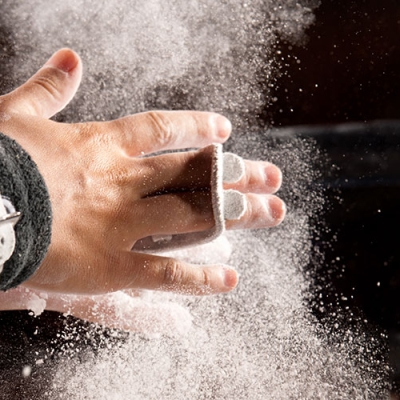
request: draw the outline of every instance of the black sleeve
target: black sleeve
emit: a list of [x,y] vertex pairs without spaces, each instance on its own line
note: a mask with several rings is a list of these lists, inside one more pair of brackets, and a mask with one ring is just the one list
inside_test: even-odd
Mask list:
[[49,195],[44,181],[36,165],[31,158],[20,145],[10,138],[0,132],[0,195],[9,199],[17,211],[21,212],[22,216],[14,228],[16,233],[16,247],[11,257],[4,265],[3,271],[0,275],[0,290],[4,291],[14,287],[25,281],[36,271],[44,257],[50,244],[52,215]]

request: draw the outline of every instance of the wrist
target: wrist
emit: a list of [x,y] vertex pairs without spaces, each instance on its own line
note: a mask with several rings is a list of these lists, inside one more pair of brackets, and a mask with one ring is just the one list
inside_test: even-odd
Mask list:
[[50,243],[51,233],[51,207],[48,192],[44,181],[38,170],[37,166],[23,148],[13,140],[0,133],[0,183],[1,203],[8,216],[16,210],[22,213],[20,220],[16,225],[5,223],[7,234],[7,246],[14,245],[12,253],[3,266],[0,276],[0,290],[7,290],[18,285],[29,278],[37,269],[44,258]]

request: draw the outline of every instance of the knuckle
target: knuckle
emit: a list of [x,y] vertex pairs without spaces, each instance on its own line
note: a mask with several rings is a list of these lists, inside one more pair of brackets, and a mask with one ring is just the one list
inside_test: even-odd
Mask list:
[[132,172],[127,168],[123,165],[119,165],[115,160],[107,160],[104,166],[104,173],[106,176],[106,182],[124,191],[133,183]]
[[257,222],[260,217],[260,212],[254,206],[253,202],[251,201],[247,201],[246,205],[246,209],[244,214],[240,219],[241,223],[244,224],[249,224],[250,226],[254,226]]
[[103,131],[102,124],[97,122],[83,122],[74,124],[75,129],[78,136],[84,141],[88,141],[93,140],[98,142],[94,144],[102,144],[104,141],[104,144],[109,144],[107,135]]
[[263,167],[257,163],[249,163],[244,175],[243,180],[245,187],[249,188],[249,190],[253,190],[257,192],[259,190],[257,190],[260,186],[264,187],[265,185],[265,175],[263,171]]
[[147,113],[147,117],[155,137],[160,146],[165,146],[173,142],[173,124],[170,118],[166,116],[166,114],[162,112],[156,111],[151,111]]
[[258,181],[257,177],[254,176],[251,172],[245,171],[245,173],[243,177],[242,178],[242,186],[251,189],[257,185]]
[[75,141],[85,148],[89,154],[96,154],[100,155],[99,159],[102,160],[106,155],[105,159],[109,160],[115,148],[114,139],[112,133],[105,129],[101,122],[85,122],[73,124],[75,137]]
[[38,76],[32,81],[33,85],[39,88],[43,89],[47,92],[54,98],[58,100],[61,95],[61,94],[59,90],[58,80],[53,78],[54,77],[47,74],[43,74]]
[[105,293],[114,292],[128,287],[128,276],[119,272],[124,269],[123,260],[121,254],[115,251],[110,251],[104,255],[104,266],[101,270],[102,274],[98,278],[101,286],[101,290]]
[[206,289],[207,288],[210,287],[211,282],[212,280],[209,271],[203,268],[202,271],[202,277],[203,281],[202,283]]
[[164,285],[169,286],[173,286],[181,284],[183,281],[183,270],[180,263],[177,260],[173,259],[168,259],[165,264],[164,267],[164,272],[163,281]]

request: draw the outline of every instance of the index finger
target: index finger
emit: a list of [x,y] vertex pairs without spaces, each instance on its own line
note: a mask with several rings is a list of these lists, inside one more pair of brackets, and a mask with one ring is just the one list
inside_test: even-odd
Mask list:
[[222,143],[227,140],[231,132],[231,124],[228,119],[216,113],[192,111],[151,111],[143,113],[137,114],[112,121],[103,123],[103,125],[114,133],[116,140],[120,139],[120,144],[125,150],[128,155],[135,156],[152,153],[164,150],[181,149],[195,147],[196,148],[204,147],[212,143]]

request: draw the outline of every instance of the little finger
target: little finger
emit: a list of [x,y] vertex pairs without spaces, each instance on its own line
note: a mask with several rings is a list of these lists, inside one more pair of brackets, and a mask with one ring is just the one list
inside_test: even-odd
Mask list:
[[211,154],[202,150],[188,152],[172,153],[135,160],[141,172],[141,176],[145,177],[140,188],[143,197],[165,192],[190,191],[210,189],[211,173]]

